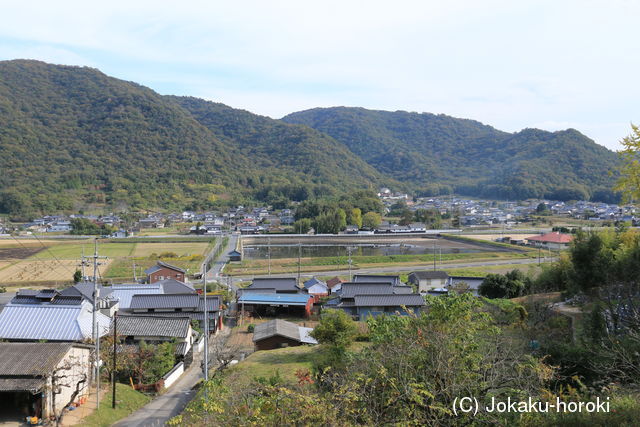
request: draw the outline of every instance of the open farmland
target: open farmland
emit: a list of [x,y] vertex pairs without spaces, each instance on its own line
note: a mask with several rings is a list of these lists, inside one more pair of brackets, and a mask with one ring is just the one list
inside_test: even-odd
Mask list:
[[[0,241],[0,286],[56,286],[72,280],[73,273],[78,269],[82,254],[92,255],[94,251],[94,239],[77,240],[8,239]],[[165,258],[163,260],[193,272],[198,269],[206,252],[212,243],[208,240],[189,242],[173,242],[169,241],[163,242],[98,241],[98,254],[108,258],[100,260],[100,275],[105,278],[129,280],[133,279],[133,266],[135,262],[138,277],[144,276],[144,269],[156,263],[159,254],[170,252],[178,256]]]

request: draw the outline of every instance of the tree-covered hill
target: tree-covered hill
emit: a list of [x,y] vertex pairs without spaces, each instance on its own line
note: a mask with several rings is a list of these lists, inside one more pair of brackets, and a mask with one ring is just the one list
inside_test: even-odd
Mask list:
[[339,142],[325,134],[306,126],[290,124],[229,107],[225,105],[191,97],[166,97],[190,112],[197,121],[205,126],[231,149],[235,156],[246,158],[256,169],[263,170],[277,178],[264,182],[259,181],[259,177],[251,178],[249,183],[258,190],[256,195],[259,199],[278,204],[290,200],[301,201],[309,198],[342,193],[346,190],[357,190],[373,183],[397,184],[393,179],[386,178]]
[[203,208],[231,198],[238,200],[260,197],[278,199],[283,194],[298,201],[311,195],[379,185],[382,178],[375,170],[331,138],[307,127],[288,124],[207,102],[162,96],[143,86],[109,77],[93,68],[52,65],[35,61],[0,61],[0,213],[33,213],[78,209],[91,204],[119,207],[182,209],[186,207]]
[[410,185],[419,192],[429,195],[452,191],[466,195],[518,199],[532,197],[546,197],[558,199],[577,199],[590,198],[611,202],[617,198],[610,190],[616,178],[609,173],[615,171],[618,161],[617,155],[573,129],[556,132],[528,129],[513,134],[500,131],[476,121],[424,113],[374,111],[361,108],[336,107],[312,109],[291,114],[283,118],[285,122],[303,124],[328,134],[347,145],[350,150],[384,173]]

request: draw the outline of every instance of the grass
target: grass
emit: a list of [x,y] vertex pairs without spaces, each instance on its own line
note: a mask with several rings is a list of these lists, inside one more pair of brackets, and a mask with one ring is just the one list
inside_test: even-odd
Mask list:
[[187,242],[155,243],[137,243],[132,255],[136,257],[146,257],[154,253],[159,254],[163,252],[174,252],[180,256],[185,255],[200,254],[204,254],[209,245],[208,242],[193,242],[185,243]]
[[[45,251],[44,249],[30,258],[35,259],[51,259],[55,258],[62,259],[80,259],[84,250],[85,255],[93,254],[94,248],[94,242],[88,239],[82,243],[66,243],[64,242],[50,246]],[[135,248],[135,243],[123,243],[119,244],[113,243],[104,243],[98,242],[98,251],[100,256],[106,256],[110,258],[116,258],[130,256]]]
[[[431,264],[434,258],[434,254],[411,254],[409,255],[369,256],[358,256],[352,257],[352,268],[357,269],[371,267],[383,267],[401,265],[405,266]],[[479,252],[473,253],[443,254],[435,258],[444,262],[452,262],[470,260],[477,261],[486,260],[528,259],[531,255],[527,253],[503,252]],[[335,257],[301,258],[301,271],[306,272],[348,269],[348,257]],[[231,275],[264,274],[268,271],[268,260],[246,260],[239,263],[229,263],[224,272]],[[271,273],[288,273],[297,271],[297,259],[292,258],[271,260]]]
[[151,398],[137,391],[133,390],[130,386],[118,383],[116,386],[116,409],[112,409],[112,396],[111,392],[105,393],[105,399],[102,401],[99,409],[83,419],[81,424],[84,426],[94,427],[105,427],[109,426],[134,412],[149,402]]
[[301,346],[256,352],[252,354],[243,361],[225,371],[224,376],[225,383],[230,387],[235,388],[239,388],[249,385],[255,377],[260,377],[267,378],[277,374],[286,382],[291,383],[297,382],[297,378],[294,373],[299,370],[310,370],[314,359],[320,350],[320,346]]
[[[447,269],[445,265],[442,269],[447,271],[449,275],[457,276],[484,277],[489,273],[498,274],[504,274],[515,269],[518,269],[526,273],[530,271],[537,275],[540,269],[537,264],[502,264],[504,265],[482,266],[478,266],[466,268]],[[544,265],[547,263],[543,263],[540,265]]]

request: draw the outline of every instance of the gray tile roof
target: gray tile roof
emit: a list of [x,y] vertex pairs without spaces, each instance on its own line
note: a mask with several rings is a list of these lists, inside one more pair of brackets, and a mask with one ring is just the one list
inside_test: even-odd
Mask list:
[[149,268],[145,270],[145,274],[149,275],[161,269],[162,268],[166,268],[183,273],[187,272],[183,269],[164,262],[162,261],[157,261],[156,265]]
[[408,276],[414,276],[418,279],[420,280],[437,279],[446,279],[450,276],[444,271],[415,271],[417,272],[413,272]]
[[255,326],[253,340],[255,342],[278,335],[297,341],[301,342],[317,344],[316,340],[309,336],[309,332],[313,329],[301,327],[296,324],[280,319],[275,319],[257,325]]
[[159,295],[156,294],[152,295],[134,295],[131,300],[130,309],[159,309],[178,308],[195,310],[198,306],[198,295],[188,294],[165,295],[163,294]]
[[258,289],[269,288],[276,289],[276,292],[289,291],[300,291],[300,289],[297,285],[297,278],[256,278],[248,288],[251,289]]
[[343,298],[352,298],[357,295],[369,295],[371,294],[376,295],[389,294],[393,294],[393,286],[386,284],[370,284],[348,283],[344,283],[341,288],[340,295]]
[[188,316],[180,317],[165,317],[153,316],[131,315],[123,315],[117,317],[117,329],[116,334],[124,336],[145,336],[143,337],[186,338],[189,330],[190,319]]
[[[204,311],[204,298],[196,294],[175,294],[171,295],[163,294],[158,295],[134,295],[131,300],[130,309],[174,309],[179,308],[194,311]],[[219,310],[219,296],[208,296],[207,300],[208,310],[213,311]]]
[[189,284],[184,283],[174,279],[167,279],[160,281],[156,282],[155,284],[159,284],[163,288],[164,294],[175,294],[196,293],[195,289]]
[[[64,296],[81,296],[88,301],[93,302],[94,283],[89,282],[81,282],[74,285],[64,289],[60,291],[60,294]],[[99,296],[104,297],[108,296],[111,292],[111,288],[98,285],[99,292]]]
[[354,301],[354,305],[360,307],[373,307],[371,306],[380,307],[385,306],[387,307],[392,306],[396,307],[405,306],[409,307],[424,306],[425,304],[424,298],[420,295],[414,294],[404,295],[406,294],[395,294],[391,295],[363,295],[355,296]]
[[399,276],[385,275],[370,275],[356,274],[353,279],[353,282],[357,282],[360,283],[364,282],[373,283],[388,283],[392,285],[399,285],[400,281]]
[[34,393],[42,389],[45,385],[45,378],[52,373],[56,367],[72,347],[72,343],[15,343],[1,342],[0,347],[0,392],[27,391]]

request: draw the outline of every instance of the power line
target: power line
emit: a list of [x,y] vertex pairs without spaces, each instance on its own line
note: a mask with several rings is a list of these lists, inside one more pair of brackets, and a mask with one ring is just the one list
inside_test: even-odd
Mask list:
[[36,233],[33,233],[33,235],[36,239],[47,252],[64,268],[72,274],[72,278],[76,271],[72,271],[64,264],[50,251],[48,247],[43,244],[38,237]]

